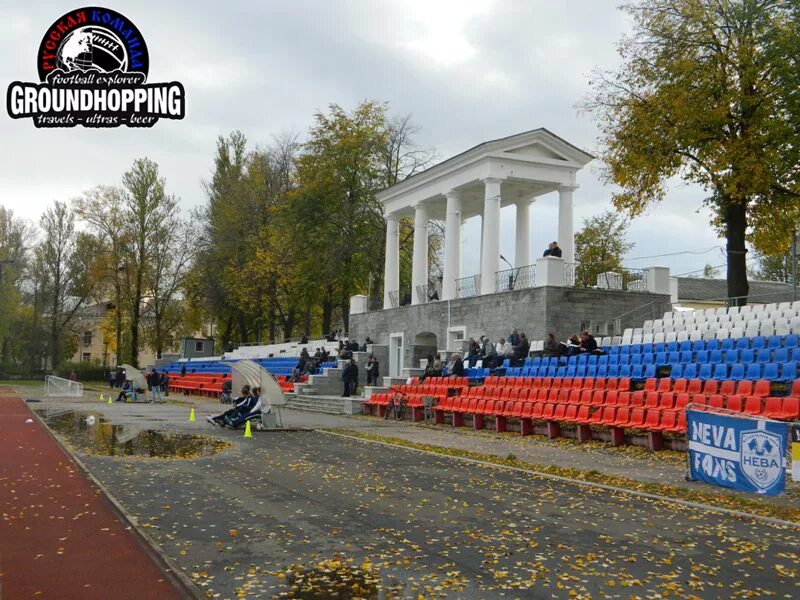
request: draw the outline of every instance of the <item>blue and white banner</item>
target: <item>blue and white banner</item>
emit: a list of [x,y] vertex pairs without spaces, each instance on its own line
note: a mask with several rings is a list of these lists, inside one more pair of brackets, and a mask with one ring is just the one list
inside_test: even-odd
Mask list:
[[784,490],[785,482],[787,442],[789,429],[786,423],[749,418],[704,411],[687,410],[687,429],[689,444],[690,471],[692,479],[739,490],[771,495],[781,494]]

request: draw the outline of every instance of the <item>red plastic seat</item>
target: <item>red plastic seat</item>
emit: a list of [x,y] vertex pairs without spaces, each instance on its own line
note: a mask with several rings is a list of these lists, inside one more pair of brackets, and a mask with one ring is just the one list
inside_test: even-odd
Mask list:
[[607,426],[611,425],[615,422],[617,409],[615,406],[606,406],[603,408],[603,412],[601,420],[599,424]]
[[633,408],[631,412],[631,416],[628,422],[619,426],[630,428],[640,428],[644,423],[646,413],[644,408]]
[[759,380],[755,382],[754,389],[752,395],[764,398],[770,395],[771,391],[771,384],[769,380]]
[[738,412],[743,412],[743,408],[744,398],[738,395],[729,395],[726,399],[726,403],[725,407],[726,409]]
[[607,380],[604,378],[596,378],[595,380],[594,389],[599,390],[597,389],[605,390],[607,387]]
[[578,413],[575,420],[579,423],[587,424],[591,418],[589,405],[582,405],[578,407]]
[[683,378],[674,380],[673,390],[672,391],[677,394],[682,393],[686,393],[688,386],[688,380]]
[[641,428],[649,430],[657,430],[660,423],[661,416],[661,412],[657,409],[649,409],[647,411],[645,421]]
[[657,390],[658,380],[655,378],[649,378],[645,381],[644,390],[646,392],[651,392]]
[[691,400],[692,403],[701,405],[705,405],[708,403],[708,399],[706,395],[701,393],[697,393],[692,395]]
[[698,379],[692,379],[688,381],[687,392],[690,394],[700,393],[702,389],[702,380]]
[[562,420],[569,422],[574,422],[577,420],[577,416],[579,408],[577,405],[571,404],[567,406],[566,413]]
[[723,396],[719,394],[715,394],[708,397],[708,405],[712,407],[719,408],[723,408]]
[[663,411],[666,410],[673,410],[675,403],[675,392],[663,392],[660,397],[660,400],[658,408]]
[[783,420],[795,420],[800,418],[800,400],[796,397],[786,397],[782,399],[781,414],[780,418]]
[[566,416],[567,405],[563,404],[557,404],[552,418],[556,421],[560,421],[564,420],[565,414]]
[[583,389],[593,390],[594,388],[594,378],[586,377],[588,378],[584,378],[583,383]]
[[606,392],[605,401],[605,405],[617,405],[619,394],[616,390],[611,390]]
[[659,404],[659,393],[656,391],[646,392],[645,397],[644,408],[649,409],[653,409],[658,408]]
[[677,422],[674,426],[666,428],[662,431],[673,433],[685,433],[687,428],[686,421],[686,412],[682,412],[678,414],[678,418]]
[[580,404],[591,405],[592,403],[592,398],[593,394],[592,390],[582,390],[580,398]]
[[617,399],[617,406],[629,406],[631,403],[631,393],[627,391],[618,392]]
[[794,397],[800,397],[800,379],[796,379],[792,382],[791,391],[791,396]]
[[744,412],[751,415],[756,416],[761,415],[763,411],[762,402],[762,398],[755,396],[748,396],[745,400],[744,408]]
[[638,390],[631,393],[631,402],[632,406],[637,407],[643,407],[644,403],[644,391]]
[[631,409],[628,407],[617,407],[616,417],[614,423],[609,424],[612,426],[621,426],[629,421],[630,417]]
[[568,404],[572,403],[571,398],[572,390],[562,388],[559,392],[558,397],[558,402],[564,404]]
[[522,415],[521,418],[526,419],[531,418],[533,410],[535,404],[530,402],[524,402],[523,405]]
[[581,404],[581,396],[582,392],[579,390],[571,390],[569,394],[569,404]]
[[709,395],[718,394],[719,384],[718,380],[709,379],[705,381],[703,388],[703,393],[708,396]]
[[534,406],[531,416],[534,419],[538,419],[542,418],[543,413],[545,404],[537,402]]
[[592,395],[591,404],[595,406],[602,406],[605,402],[605,390],[595,390]]
[[731,395],[735,393],[735,386],[736,382],[731,380],[726,380],[721,382],[719,389],[719,394],[722,394],[724,396]]
[[738,382],[736,391],[736,395],[743,396],[753,395],[753,390],[754,382],[751,380],[742,380]]
[[552,420],[555,411],[556,405],[551,403],[544,404],[544,409],[542,413],[542,419],[547,420]]
[[658,383],[657,391],[662,393],[671,391],[672,380],[669,378],[661,378]]
[[589,424],[594,425],[599,425],[603,417],[603,408],[597,408],[592,414],[591,418],[588,421]]
[[615,391],[618,389],[618,385],[619,381],[617,378],[610,378],[607,380],[607,384],[606,389],[609,391]]
[[660,424],[656,427],[651,428],[657,431],[661,430],[661,431],[669,429],[676,426],[678,417],[678,414],[686,414],[684,413],[679,413],[675,411],[667,411],[662,414],[662,419]]
[[765,417],[776,419],[780,419],[782,414],[782,399],[778,397],[768,397],[765,401],[764,411],[763,413]]
[[629,391],[631,387],[631,382],[630,378],[619,378],[617,387],[618,391]]

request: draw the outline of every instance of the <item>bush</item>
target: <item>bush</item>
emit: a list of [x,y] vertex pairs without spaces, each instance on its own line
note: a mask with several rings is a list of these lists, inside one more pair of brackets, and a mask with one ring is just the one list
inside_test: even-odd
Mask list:
[[99,362],[65,362],[55,373],[58,377],[69,378],[70,373],[74,370],[78,381],[82,382],[93,381],[106,381],[110,368],[102,366]]

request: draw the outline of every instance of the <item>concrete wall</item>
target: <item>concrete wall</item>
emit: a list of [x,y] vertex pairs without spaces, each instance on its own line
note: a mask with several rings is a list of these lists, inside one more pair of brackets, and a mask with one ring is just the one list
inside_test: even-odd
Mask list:
[[464,326],[466,339],[486,334],[493,341],[507,336],[512,328],[525,333],[531,341],[544,339],[547,333],[553,332],[560,341],[583,328],[588,328],[600,336],[613,334],[613,319],[653,301],[653,305],[635,312],[624,324],[625,327],[640,326],[645,319],[658,318],[671,307],[669,295],[659,295],[650,293],[548,286],[456,300],[429,303],[354,315],[350,316],[350,336],[363,340],[368,334],[377,344],[388,345],[390,333],[403,332],[405,341],[404,367],[410,367],[416,355],[412,342],[419,332],[433,332],[437,337],[439,350],[461,351],[460,347],[446,348],[448,328]]

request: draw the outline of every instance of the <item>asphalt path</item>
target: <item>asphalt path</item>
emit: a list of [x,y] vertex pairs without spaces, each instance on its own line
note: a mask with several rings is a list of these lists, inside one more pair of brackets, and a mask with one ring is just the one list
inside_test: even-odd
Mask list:
[[531,475],[328,435],[321,432],[258,433],[249,441],[228,433],[235,447],[210,458],[174,460],[88,456],[83,459],[92,472],[186,572],[214,598],[269,597],[290,589],[284,573],[294,565],[310,565],[334,557],[358,567],[367,559],[379,573],[384,588],[396,589],[399,597],[495,598],[584,597],[799,597],[800,549],[798,530],[567,483]]

